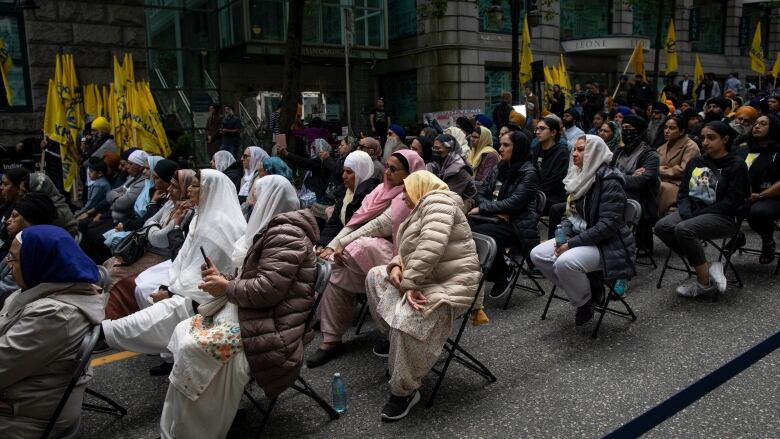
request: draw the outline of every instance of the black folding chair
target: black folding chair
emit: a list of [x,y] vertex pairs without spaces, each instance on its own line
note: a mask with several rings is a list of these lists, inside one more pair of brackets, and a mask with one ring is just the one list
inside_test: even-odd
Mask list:
[[484,377],[491,383],[497,380],[490,370],[473,356],[459,345],[466,326],[470,321],[470,317],[484,286],[485,278],[492,264],[497,252],[497,246],[492,237],[475,233],[473,235],[482,272],[478,286],[477,292],[468,309],[463,315],[460,327],[454,339],[448,338],[444,346],[447,356],[441,369],[432,368],[432,372],[439,376],[426,406],[431,407],[440,386],[443,381],[452,360],[455,360],[468,368]]
[[[731,259],[738,249],[729,247],[736,245],[738,236],[741,232],[742,224],[744,220],[744,216],[738,216],[735,221],[735,232],[729,236],[722,238],[719,244],[715,239],[701,239],[705,246],[712,246],[718,254],[718,262],[724,262],[724,274],[731,270],[734,276],[734,280],[728,279],[728,285],[734,287],[742,288],[744,285],[738,272]],[[661,288],[663,279],[667,270],[684,272],[690,277],[696,274],[690,266],[683,255],[678,254],[671,249],[669,249],[663,265],[662,270],[656,285],[657,289]],[[683,267],[670,265],[670,261],[672,254],[676,254],[683,264]],[[713,302],[718,300],[720,293],[717,289],[712,296]]]
[[358,300],[361,304],[360,309],[353,322],[353,326],[357,327],[355,330],[355,335],[359,335],[367,317],[369,312],[368,305],[367,297],[364,293],[358,296]]
[[[315,285],[316,298],[313,306],[306,318],[304,335],[308,330],[319,305],[325,288],[327,286],[331,273],[331,266],[329,262],[325,260],[319,259],[317,263],[317,275]],[[291,384],[292,389],[311,398],[327,413],[331,420],[335,420],[339,418],[338,412],[324,399],[299,375],[295,383]],[[263,420],[257,433],[258,438],[262,432],[278,399],[278,396],[270,400],[267,407],[264,408],[250,393],[245,387],[244,394],[263,416]],[[255,381],[251,379],[247,386],[248,387]]]
[[[546,292],[543,287],[539,284],[538,279],[542,277],[531,273],[527,264],[528,262],[518,247],[508,248],[506,255],[501,255],[501,257],[506,257],[509,262],[509,266],[513,269],[509,281],[510,288],[502,309],[506,310],[510,301],[515,288],[534,293],[540,296],[544,296]],[[537,219],[536,226],[537,230],[547,199],[546,194],[541,191],[537,191],[536,202],[536,209]],[[518,283],[521,275],[524,275],[533,285],[529,285]]]
[[[100,332],[100,323],[93,326],[84,338],[74,360],[77,364],[69,383],[65,391],[48,422],[44,432],[41,437],[45,439],[49,436],[54,426],[78,382],[85,374],[90,361],[93,349],[98,340]],[[94,390],[85,387],[85,393],[106,402],[110,407],[83,402],[81,409],[103,413],[112,414],[118,417],[122,417],[127,414],[127,410],[118,403]],[[102,287],[104,295],[108,293],[107,288],[110,283],[110,277],[107,270],[103,266],[98,266],[100,277],[99,285]],[[79,425],[74,425],[66,430],[63,434],[66,435],[75,434]]]
[[[605,314],[608,313],[622,317],[634,321],[638,318],[637,317],[625,299],[623,295],[618,295],[614,289],[617,280],[605,281],[602,277],[600,272],[588,273],[589,279],[596,280],[607,287],[607,292],[603,296],[603,300],[599,303],[594,305],[594,311],[601,313],[591,336],[594,340],[596,338]],[[641,206],[636,200],[628,199],[624,214],[625,221],[628,227],[632,229],[636,226],[641,216]],[[553,298],[569,302],[567,297],[556,295],[557,286],[554,286],[551,292],[541,318],[544,321]],[[609,307],[610,300],[619,301],[625,309],[625,311]]]

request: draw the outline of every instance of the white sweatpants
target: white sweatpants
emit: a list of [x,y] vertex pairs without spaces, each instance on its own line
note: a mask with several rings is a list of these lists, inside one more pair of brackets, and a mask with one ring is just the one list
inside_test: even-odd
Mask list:
[[117,320],[103,320],[102,325],[107,343],[111,348],[147,354],[155,354],[168,353],[167,346],[173,334],[177,324],[193,316],[192,299],[174,295],[172,298],[160,301],[149,307]]
[[550,239],[534,247],[531,252],[531,259],[534,264],[545,277],[565,292],[572,304],[577,307],[584,306],[591,297],[590,284],[586,274],[602,269],[601,257],[598,248],[594,246],[586,246],[571,248],[556,258],[554,253],[555,249],[555,239]]

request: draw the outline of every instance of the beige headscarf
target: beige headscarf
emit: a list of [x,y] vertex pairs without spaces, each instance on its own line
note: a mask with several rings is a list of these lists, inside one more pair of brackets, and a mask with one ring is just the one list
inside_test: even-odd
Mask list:
[[577,200],[587,193],[595,180],[595,175],[597,171],[602,165],[611,161],[613,155],[603,140],[599,136],[593,135],[585,135],[586,139],[585,154],[582,168],[577,168],[573,162],[573,155],[570,159],[570,162],[567,174],[563,181],[567,193],[571,195],[571,200]]
[[468,160],[475,170],[478,168],[484,154],[493,154],[499,156],[498,152],[492,147],[493,143],[493,138],[490,130],[482,126],[476,128],[480,130],[480,136],[476,146],[471,151],[469,155]]

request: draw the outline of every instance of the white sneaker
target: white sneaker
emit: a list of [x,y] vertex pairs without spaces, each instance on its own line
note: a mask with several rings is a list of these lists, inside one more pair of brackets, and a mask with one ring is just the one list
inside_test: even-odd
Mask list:
[[695,279],[684,283],[677,287],[676,292],[679,295],[683,297],[695,297],[700,295],[715,292],[716,286],[712,283],[709,285],[702,285]]
[[727,286],[727,279],[724,273],[724,265],[720,262],[714,262],[710,264],[709,273],[711,284],[714,284],[719,292],[722,293],[726,290]]

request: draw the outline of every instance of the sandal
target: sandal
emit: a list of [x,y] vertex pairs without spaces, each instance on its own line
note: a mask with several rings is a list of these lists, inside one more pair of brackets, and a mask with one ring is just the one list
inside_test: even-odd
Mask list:
[[773,262],[775,257],[775,250],[776,248],[774,240],[769,242],[765,242],[762,244],[761,253],[759,259],[759,264],[769,264]]

